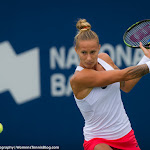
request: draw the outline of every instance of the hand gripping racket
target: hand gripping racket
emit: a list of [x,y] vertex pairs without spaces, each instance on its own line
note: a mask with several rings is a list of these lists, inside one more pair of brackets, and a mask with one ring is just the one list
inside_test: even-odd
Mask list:
[[137,22],[127,29],[123,36],[123,40],[126,45],[133,48],[141,48],[139,47],[140,43],[138,42],[142,42],[143,46],[146,48],[150,48],[149,46],[150,44],[150,19],[147,19]]

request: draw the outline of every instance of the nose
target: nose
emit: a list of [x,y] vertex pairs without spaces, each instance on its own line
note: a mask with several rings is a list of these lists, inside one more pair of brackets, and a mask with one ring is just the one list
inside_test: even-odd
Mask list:
[[87,61],[90,61],[91,59],[91,55],[89,53],[87,56]]

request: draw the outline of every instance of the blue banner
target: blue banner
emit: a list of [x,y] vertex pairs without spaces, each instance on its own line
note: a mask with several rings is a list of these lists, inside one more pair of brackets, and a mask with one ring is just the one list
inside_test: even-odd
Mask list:
[[[69,81],[76,67],[79,63],[79,59],[74,49],[73,41],[76,34],[76,23],[79,18],[85,18],[92,25],[92,29],[98,34],[101,46],[100,52],[104,52],[108,53],[117,66],[121,69],[130,66],[136,65],[143,56],[142,50],[138,49],[132,49],[124,45],[122,37],[127,28],[139,20],[150,19],[149,9],[144,6],[149,6],[150,1],[146,0],[143,5],[141,1],[109,1],[67,1],[33,0],[29,1],[9,0],[5,1],[0,1],[0,121],[3,125],[3,131],[0,135],[0,149],[3,146],[10,146],[10,148],[19,149],[19,146],[26,146],[23,148],[35,149],[39,148],[69,150],[83,150],[83,140],[84,142],[83,131],[84,121],[80,112],[75,102]],[[150,119],[149,116],[150,111],[149,107],[150,103],[148,94],[149,90],[150,76],[146,74],[139,82],[130,93],[122,93],[122,97],[125,108],[130,120],[140,147],[143,150],[149,150]]]

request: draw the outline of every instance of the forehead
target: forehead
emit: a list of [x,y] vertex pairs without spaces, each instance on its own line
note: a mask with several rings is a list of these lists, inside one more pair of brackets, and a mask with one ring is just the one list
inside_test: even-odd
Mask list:
[[86,50],[91,49],[97,49],[99,45],[98,46],[97,40],[81,40],[79,43],[79,49],[83,49],[85,50],[88,49]]

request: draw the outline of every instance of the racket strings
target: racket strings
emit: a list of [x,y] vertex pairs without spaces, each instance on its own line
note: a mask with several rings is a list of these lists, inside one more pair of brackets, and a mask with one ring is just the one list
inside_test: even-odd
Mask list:
[[147,32],[145,31],[147,30],[142,29],[147,25],[144,23],[142,24],[141,24],[137,26],[135,26],[137,27],[132,30],[130,30],[130,33],[129,31],[127,37],[128,35],[128,39],[130,43],[134,42],[135,45],[139,44],[139,41],[133,40],[135,41],[131,40],[131,37],[135,36],[133,37],[138,40],[140,36],[141,40],[140,41],[142,40],[144,43],[148,41],[145,41],[144,36]]
[[126,43],[132,46],[136,46],[135,47],[139,46],[139,42],[142,42],[143,45],[147,45],[148,43],[149,38],[150,40],[150,21],[146,22],[143,22],[137,25],[131,29],[127,32],[124,39]]

